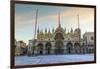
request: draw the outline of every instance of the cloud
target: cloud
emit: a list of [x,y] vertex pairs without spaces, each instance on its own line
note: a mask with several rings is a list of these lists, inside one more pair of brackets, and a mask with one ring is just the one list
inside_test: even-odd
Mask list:
[[[61,17],[64,18],[72,20],[70,19],[74,18],[74,20],[77,20],[77,14],[81,15],[80,16],[80,20],[84,20],[83,21],[87,20],[92,20],[93,19],[93,13],[94,13],[93,9],[89,8],[72,8],[68,9],[64,10],[66,11],[61,12]],[[23,24],[35,23],[35,15],[36,17],[35,13],[37,12],[33,11],[29,11],[27,12],[19,13],[15,13],[15,22],[18,24],[22,24],[25,23]],[[54,14],[56,13],[52,14],[50,14],[43,16],[39,17],[41,16],[38,16],[38,23],[40,23],[44,21],[52,20],[56,19],[56,21],[58,17],[58,13]],[[37,14],[41,14],[43,13],[39,13]],[[59,12],[59,11],[58,10],[58,12]],[[91,18],[92,18],[92,19],[91,19]]]
[[[78,21],[77,16],[79,13],[80,20],[80,24],[81,28],[85,33],[85,30],[89,30],[89,31],[93,30],[94,22],[94,9],[90,8],[80,8],[73,7],[69,8],[64,8],[64,9],[60,11],[61,17],[61,24],[68,29],[70,29],[72,26],[73,28],[77,27],[77,19]],[[32,30],[35,22],[36,11],[35,10],[29,11],[21,13],[15,12],[15,28],[16,38],[21,39],[19,38],[24,39],[22,38],[26,37],[26,40],[30,40],[28,39],[32,37],[28,37],[31,36],[32,36],[33,30]],[[41,24],[40,27],[41,25],[41,29],[42,27],[47,26],[45,27],[49,28],[49,25],[54,24],[52,25],[57,25],[58,19],[58,13],[54,13],[53,12],[55,12],[56,8],[55,10],[53,10],[52,9],[52,13],[47,13],[49,14],[43,14],[41,12],[39,12],[38,17],[38,25],[40,24]],[[24,34],[19,32],[24,32],[25,35],[23,35]],[[28,35],[27,37],[25,36],[27,34]],[[41,14],[42,14],[43,15],[41,17]],[[44,25],[42,26],[42,23]],[[90,26],[89,28],[87,27]],[[20,37],[21,34],[22,36]]]

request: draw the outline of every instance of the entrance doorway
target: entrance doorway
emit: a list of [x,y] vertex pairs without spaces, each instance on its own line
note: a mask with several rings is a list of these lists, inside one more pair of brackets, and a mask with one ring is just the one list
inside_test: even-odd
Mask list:
[[43,45],[44,44],[40,43],[38,45],[38,54],[41,55],[43,54]]
[[69,44],[68,42],[66,46],[67,48],[67,53],[70,54],[71,54],[73,49],[72,46],[73,46],[71,42],[69,42]]
[[50,42],[47,42],[45,46],[46,46],[46,54],[51,54],[51,46],[52,46]]

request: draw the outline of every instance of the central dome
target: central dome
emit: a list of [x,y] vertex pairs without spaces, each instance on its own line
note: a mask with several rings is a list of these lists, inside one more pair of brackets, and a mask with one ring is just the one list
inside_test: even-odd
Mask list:
[[55,31],[55,33],[63,33],[63,28],[61,27],[60,20],[60,12],[58,15],[58,26]]
[[61,26],[61,24],[58,24],[60,25],[56,28],[55,32],[58,33],[63,33],[64,30],[63,29]]
[[56,40],[59,39],[61,40],[64,39],[64,35],[63,37],[64,34],[63,33],[64,31],[60,24],[59,25],[56,29],[55,32],[55,38]]

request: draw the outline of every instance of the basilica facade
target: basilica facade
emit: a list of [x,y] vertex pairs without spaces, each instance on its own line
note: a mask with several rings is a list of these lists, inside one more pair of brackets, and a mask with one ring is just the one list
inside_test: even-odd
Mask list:
[[[29,40],[28,49],[28,55],[39,55],[54,54],[78,54],[93,53],[94,51],[94,32],[87,32],[83,34],[85,35],[81,35],[81,29],[78,27],[75,29],[74,30],[71,28],[72,29],[67,32],[66,33],[66,29],[64,29],[61,25],[60,21],[60,17],[59,16],[58,23],[58,27],[56,29],[52,29],[52,33],[50,30],[45,29],[44,33],[42,29],[41,31],[38,27],[37,32],[37,36],[36,34],[37,38],[35,39]],[[80,37],[83,36],[83,38]]]

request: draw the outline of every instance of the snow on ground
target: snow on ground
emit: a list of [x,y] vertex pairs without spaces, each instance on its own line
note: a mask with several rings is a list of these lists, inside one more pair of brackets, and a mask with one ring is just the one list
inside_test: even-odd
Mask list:
[[94,61],[94,54],[83,54],[79,55],[75,54],[77,55],[73,54],[75,55],[44,55],[34,56],[28,57],[30,56],[16,56],[15,59],[15,65],[27,65],[40,64],[45,64],[58,63],[62,63],[75,62],[89,61]]

